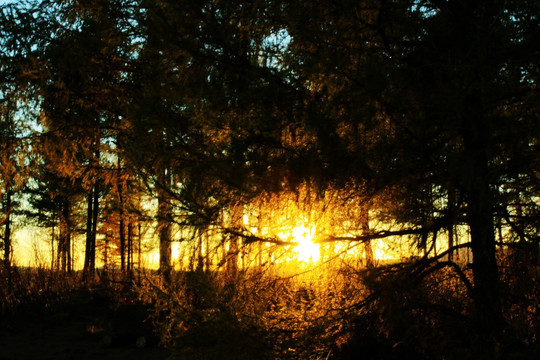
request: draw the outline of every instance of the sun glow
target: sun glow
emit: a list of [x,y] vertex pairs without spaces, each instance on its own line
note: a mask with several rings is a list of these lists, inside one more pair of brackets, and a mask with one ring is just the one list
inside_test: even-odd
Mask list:
[[296,227],[292,230],[292,234],[294,241],[298,243],[294,249],[297,253],[298,260],[306,262],[317,262],[320,257],[320,246],[313,241],[315,231],[314,227],[307,227],[303,224]]

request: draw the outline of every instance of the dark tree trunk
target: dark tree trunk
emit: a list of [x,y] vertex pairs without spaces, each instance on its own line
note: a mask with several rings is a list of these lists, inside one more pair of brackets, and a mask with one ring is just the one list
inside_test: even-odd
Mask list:
[[448,257],[449,261],[453,261],[454,254],[452,249],[454,245],[455,230],[456,220],[456,193],[454,189],[450,188],[448,190],[448,210],[449,222],[447,230],[448,232],[448,250],[449,248]]
[[5,229],[4,234],[4,262],[5,270],[7,274],[7,283],[8,291],[12,291],[13,287],[12,271],[11,266],[11,217],[10,217],[12,209],[12,193],[11,188],[8,184],[6,191],[6,196],[5,201],[2,205],[5,213],[5,221],[4,225]]
[[8,185],[6,193],[5,202],[3,207],[5,215],[6,216],[4,225],[5,229],[4,234],[4,260],[6,269],[10,270],[9,269],[11,265],[11,223],[12,201],[12,191],[10,186]]
[[205,271],[210,271],[210,254],[209,235],[208,230],[206,230],[204,236],[205,252],[204,257],[205,255]]
[[[120,204],[120,216],[119,227],[120,247],[121,267],[121,271],[124,272],[126,268],[126,249],[125,228],[125,224],[124,224],[122,204]],[[120,200],[122,203],[122,198],[120,195]]]
[[130,273],[131,272],[133,271],[133,245],[132,232],[133,234],[131,219],[128,219],[127,230],[127,269]]
[[[229,242],[229,247],[227,255],[227,272],[231,279],[234,279],[238,271],[238,259],[240,244],[241,246],[239,237],[235,235],[231,235]],[[230,227],[234,228],[242,224],[243,212],[242,206],[236,204],[231,207],[231,215],[230,213],[231,222]]]
[[92,230],[93,208],[93,193],[94,189],[92,188],[89,192],[87,198],[86,231],[85,257],[84,264],[84,273],[87,274],[90,270],[91,263],[90,261],[92,242]]
[[104,269],[105,275],[109,270],[109,239],[106,237],[104,241],[103,255]]
[[89,193],[87,199],[87,213],[86,236],[85,258],[84,265],[84,272],[85,276],[95,272],[96,239],[99,208],[99,187],[97,182]]
[[167,190],[160,188],[158,190],[158,223],[159,245],[159,270],[166,282],[170,281],[171,263],[171,223],[170,219],[171,215],[171,205],[167,194]]
[[73,267],[72,268],[73,263],[71,247],[71,232],[68,227],[68,232],[66,240],[66,253],[67,271],[72,273]]
[[[366,240],[364,243],[365,265],[368,268],[372,268],[374,265],[374,260],[373,251],[372,247],[371,240]],[[362,234],[365,235],[369,234],[370,230],[369,223],[369,211],[367,207],[362,207],[360,217]]]
[[231,279],[234,279],[238,271],[238,260],[239,246],[238,242],[239,240],[237,236],[231,236],[229,243],[229,248],[227,256],[227,272]]
[[[126,248],[125,250],[126,244],[125,234],[124,211],[123,183],[119,178],[117,184],[117,188],[119,199],[119,226],[120,248],[121,266],[121,270],[123,273],[126,269]],[[118,158],[118,170],[121,171],[121,162]],[[129,256],[128,258],[128,270],[129,268]]]
[[471,235],[471,246],[473,257],[474,299],[479,330],[483,341],[493,349],[494,341],[502,333],[503,325],[502,311],[499,290],[499,278],[496,257],[495,226],[494,221],[493,194],[490,185],[488,162],[488,140],[486,136],[489,127],[483,120],[480,101],[476,99],[471,99],[468,105],[469,115],[464,120],[464,138],[463,183],[468,206],[467,217]]
[[488,194],[489,188],[486,183],[483,188],[469,194],[469,203],[468,218],[471,234],[471,245],[473,257],[473,270],[475,290],[474,297],[479,325],[482,332],[486,337],[486,340],[490,340],[497,336],[501,333],[503,323],[500,299],[498,269],[496,259],[496,247],[491,202]]
[[55,226],[53,225],[51,229],[51,270],[55,270],[55,250],[54,246],[55,238]]
[[58,242],[57,256],[58,264],[58,269],[63,272],[68,272],[71,268],[71,258],[69,253],[71,248],[70,243],[70,225],[69,221],[70,205],[69,200],[65,199],[62,204],[60,224],[60,232]]
[[93,204],[92,235],[91,251],[90,264],[90,271],[93,273],[95,270],[96,245],[97,230],[97,226],[99,209],[99,186],[97,181],[94,188],[93,200]]
[[137,231],[138,249],[138,267],[139,273],[140,275],[141,265],[141,255],[142,257],[141,250],[142,243],[141,234],[141,224],[142,223],[138,222]]

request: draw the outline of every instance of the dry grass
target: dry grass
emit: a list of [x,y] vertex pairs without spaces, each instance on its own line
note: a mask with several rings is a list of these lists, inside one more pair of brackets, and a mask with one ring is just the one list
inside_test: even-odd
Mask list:
[[[34,269],[0,268],[1,325],[22,317],[48,313],[77,293],[98,287],[113,307],[136,303],[151,309],[152,319],[162,344],[172,349],[172,359],[355,359],[360,356],[367,359],[468,359],[482,356],[482,349],[477,343],[470,290],[463,281],[463,276],[471,278],[470,270],[465,268],[461,278],[453,268],[432,264],[433,268],[422,269],[411,263],[382,266],[370,270],[358,269],[342,263],[298,274],[287,274],[256,269],[239,272],[233,276],[224,272],[175,272],[170,283],[164,284],[158,274],[144,274],[141,281],[118,274],[110,274],[83,284],[79,273],[63,274],[40,268]],[[501,260],[503,309],[508,328],[496,351],[500,359],[536,359],[539,353],[537,334],[540,329],[538,313],[540,295],[539,268],[531,258],[518,253],[507,253]]]
[[25,268],[11,267],[7,268],[0,264],[0,325],[5,326],[15,319],[22,317],[29,317],[41,315],[50,312],[59,304],[64,302],[73,294],[75,290],[81,287],[79,274],[74,273],[70,274],[53,271],[43,268]]

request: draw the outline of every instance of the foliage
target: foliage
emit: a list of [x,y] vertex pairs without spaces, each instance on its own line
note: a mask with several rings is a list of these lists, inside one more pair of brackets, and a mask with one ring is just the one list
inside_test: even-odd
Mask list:
[[[528,290],[522,294],[516,287],[504,295],[505,317],[510,325],[494,353],[490,353],[482,344],[469,286],[454,267],[444,262],[406,262],[381,266],[371,269],[358,269],[342,263],[293,277],[272,275],[268,273],[248,271],[232,279],[221,272],[193,272],[177,273],[172,283],[167,286],[154,277],[147,277],[138,290],[142,299],[154,305],[153,318],[162,341],[173,348],[173,359],[198,358],[204,359],[253,358],[286,359],[355,359],[362,356],[368,359],[386,359],[409,358],[423,359],[534,358],[538,352],[536,311],[529,297],[538,295],[538,286],[534,279],[527,280]],[[463,269],[467,282],[472,280],[472,270]],[[506,276],[520,278],[519,273],[509,269]],[[528,264],[526,268],[534,272],[535,267]]]
[[[470,284],[466,283],[472,280],[472,271],[466,267],[461,270],[457,263],[439,262],[410,262],[385,266],[363,271],[363,282],[370,295],[361,303],[362,311],[356,313],[351,322],[351,337],[343,352],[343,359],[354,358],[354,354],[368,352],[375,358],[385,359],[398,358],[437,359],[486,359],[499,358],[534,359],[538,354],[536,308],[529,305],[537,302],[534,297],[538,295],[538,284],[535,280],[537,267],[534,260],[521,264],[521,268],[512,268],[505,265],[514,255],[509,251],[501,264],[506,282],[515,284],[518,278],[527,283],[527,290],[511,287],[502,293],[505,320],[508,325],[495,350],[491,350],[484,345],[472,299]],[[522,278],[524,269],[529,273],[530,278]]]
[[0,326],[3,327],[9,326],[13,321],[18,321],[36,316],[40,316],[51,312],[70,297],[79,287],[79,276],[76,274],[65,274],[52,270],[41,267],[33,268],[20,268],[13,266],[8,268],[3,263],[0,267]]
[[504,303],[503,309],[508,323],[511,330],[508,335],[517,341],[521,341],[528,346],[535,346],[537,350],[539,346],[539,341],[538,337],[540,326],[539,317],[540,292],[539,281],[540,271],[538,254],[533,254],[527,247],[527,245],[522,244],[514,247],[510,247],[506,249],[500,255],[501,273],[501,280]]
[[342,277],[332,279],[328,273],[329,283],[315,282],[313,278],[280,277],[255,271],[248,271],[231,278],[220,272],[180,272],[168,288],[149,277],[140,289],[141,296],[155,305],[155,320],[163,341],[172,346],[175,358],[182,359],[192,358],[209,359],[248,359],[252,358],[283,359],[321,359],[330,356],[342,332],[342,325],[348,308],[361,294],[361,290],[349,283]]

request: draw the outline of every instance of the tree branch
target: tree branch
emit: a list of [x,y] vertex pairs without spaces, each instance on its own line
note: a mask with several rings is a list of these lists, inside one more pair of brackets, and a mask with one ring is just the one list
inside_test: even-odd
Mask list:
[[420,235],[429,232],[429,230],[422,228],[420,229],[407,229],[395,231],[382,231],[363,235],[355,236],[328,236],[325,239],[318,241],[322,243],[326,242],[343,241],[350,241],[367,242],[376,239],[381,239],[386,238],[392,236]]
[[444,261],[442,262],[437,262],[434,266],[430,268],[425,270],[419,274],[419,278],[423,278],[432,273],[443,268],[448,267],[452,268],[456,273],[467,289],[469,295],[473,295],[474,288],[472,284],[468,278],[459,265],[452,261]]
[[223,228],[224,232],[231,235],[238,236],[244,239],[245,243],[263,242],[272,243],[278,245],[297,245],[297,242],[286,241],[282,240],[277,237],[263,237],[257,236],[248,231],[243,228]]

